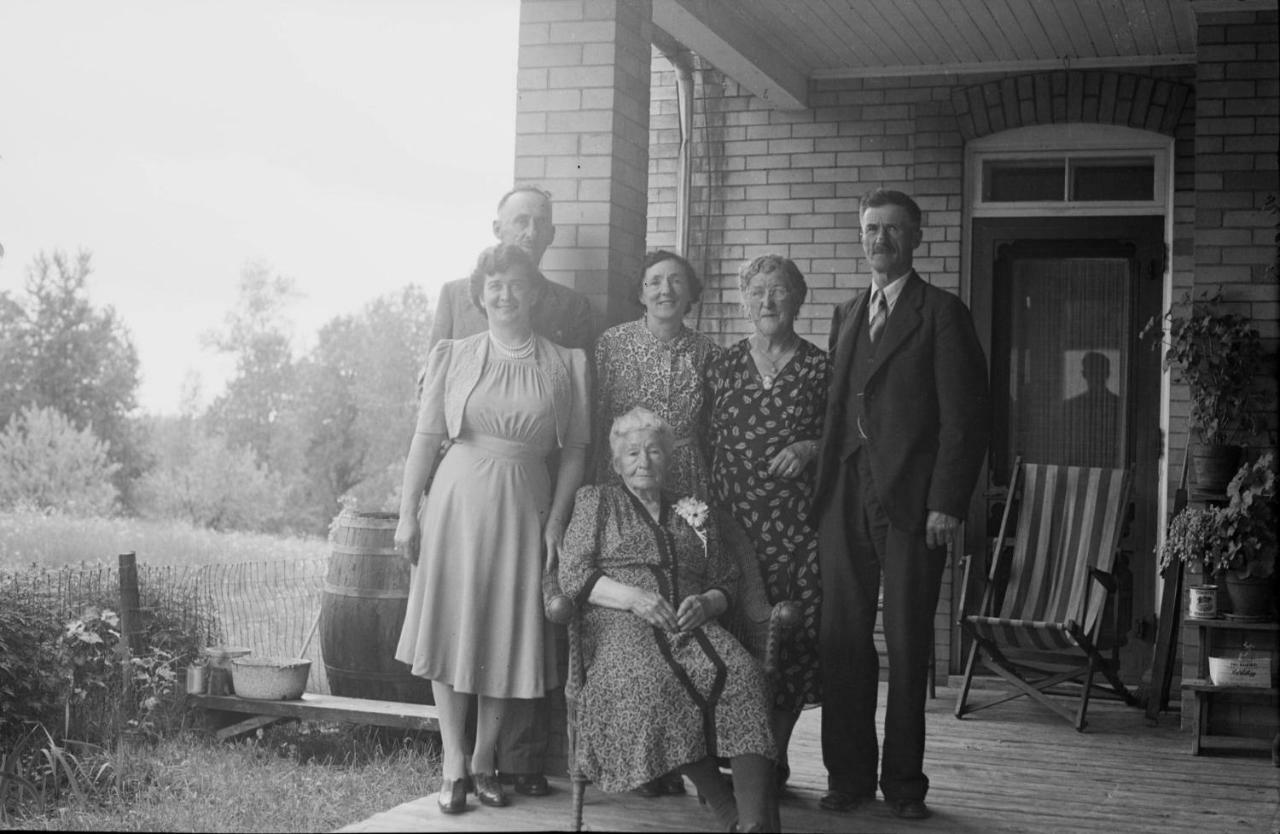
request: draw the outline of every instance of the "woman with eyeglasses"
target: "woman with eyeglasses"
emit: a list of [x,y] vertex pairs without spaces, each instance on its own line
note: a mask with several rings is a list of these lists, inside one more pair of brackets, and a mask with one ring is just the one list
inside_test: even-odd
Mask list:
[[[709,500],[709,484],[706,436],[708,413],[705,384],[708,366],[722,350],[710,338],[688,327],[683,321],[702,292],[702,284],[688,260],[668,250],[647,253],[636,286],[636,297],[645,312],[639,319],[611,327],[600,336],[595,349],[596,391],[593,433],[597,484],[618,483],[609,453],[609,431],[615,419],[639,406],[652,411],[673,429],[673,441],[665,487],[676,496]],[[683,782],[676,773],[642,785],[636,792],[648,797],[684,793]]]
[[779,677],[774,696],[772,724],[779,755],[777,770],[779,791],[789,776],[786,751],[792,730],[803,706],[818,703],[822,695],[817,646],[820,611],[820,590],[816,528],[808,521],[813,489],[813,467],[823,426],[829,373],[827,353],[795,333],[795,320],[808,292],[804,276],[790,259],[769,253],[744,264],[738,273],[743,313],[755,331],[714,360],[708,372],[712,501],[730,514],[752,540],[770,604],[789,599],[801,605],[802,623],[780,648]]

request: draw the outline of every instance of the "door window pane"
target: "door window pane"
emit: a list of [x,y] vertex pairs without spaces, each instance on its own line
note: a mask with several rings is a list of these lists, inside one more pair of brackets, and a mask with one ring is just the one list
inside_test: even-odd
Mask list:
[[1013,317],[1009,383],[1010,410],[1009,429],[1010,457],[1020,453],[1029,462],[1084,466],[1124,466],[1129,332],[1129,262],[1122,258],[1023,258],[1012,262],[1010,309]]
[[1149,201],[1154,199],[1154,161],[1150,158],[1130,158],[1126,159],[1079,159],[1071,161],[1071,199],[1078,201]]
[[988,161],[983,163],[983,201],[990,202],[1064,201],[1065,159],[1037,159],[1033,160],[1018,160]]

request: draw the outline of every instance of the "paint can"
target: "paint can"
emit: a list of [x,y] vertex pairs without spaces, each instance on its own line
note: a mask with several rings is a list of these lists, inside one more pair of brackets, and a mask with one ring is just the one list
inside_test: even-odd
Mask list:
[[1217,585],[1202,585],[1189,587],[1188,592],[1189,598],[1188,617],[1192,619],[1214,619],[1218,617],[1217,602]]
[[188,694],[199,695],[205,694],[208,687],[207,674],[208,665],[202,662],[190,664],[187,668],[186,677],[186,690]]

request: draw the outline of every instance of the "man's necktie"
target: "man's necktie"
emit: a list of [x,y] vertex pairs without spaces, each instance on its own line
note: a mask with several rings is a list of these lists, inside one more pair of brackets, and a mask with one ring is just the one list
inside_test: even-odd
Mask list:
[[872,314],[870,325],[869,337],[872,344],[876,343],[884,328],[887,318],[887,305],[883,291],[876,289],[873,294],[872,305]]

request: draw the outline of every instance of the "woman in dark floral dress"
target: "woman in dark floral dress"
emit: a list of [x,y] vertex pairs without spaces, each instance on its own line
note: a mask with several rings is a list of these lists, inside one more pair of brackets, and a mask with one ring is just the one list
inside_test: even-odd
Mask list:
[[756,331],[713,361],[709,373],[712,501],[727,510],[753,540],[770,604],[789,598],[802,606],[802,624],[780,648],[780,673],[773,706],[773,727],[779,750],[778,787],[790,776],[785,753],[791,732],[803,706],[821,701],[821,680],[817,644],[820,613],[820,587],[816,530],[807,520],[812,497],[812,464],[821,434],[827,395],[828,363],[827,353],[795,334],[794,321],[808,291],[804,278],[791,260],[775,255],[762,255],[742,267],[739,278],[744,313]]
[[[666,423],[647,409],[636,408],[615,422],[609,438],[612,464],[621,482],[580,488],[560,554],[559,580],[581,609],[581,650],[586,679],[571,693],[578,705],[577,763],[601,791],[625,791],[677,770],[689,777],[727,830],[736,822],[744,830],[778,831],[774,783],[775,746],[769,720],[768,687],[762,668],[716,619],[728,609],[737,578],[736,566],[720,546],[720,537],[705,502],[664,489],[674,437]],[[713,757],[728,757],[733,767],[733,789],[726,784]]]

